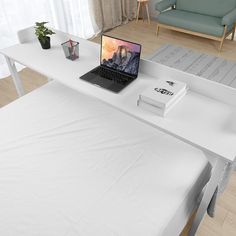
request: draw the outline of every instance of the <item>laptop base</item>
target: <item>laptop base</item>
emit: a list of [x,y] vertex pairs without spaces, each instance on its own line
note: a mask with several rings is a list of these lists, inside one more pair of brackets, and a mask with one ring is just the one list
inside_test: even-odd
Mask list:
[[106,78],[94,72],[100,68],[100,66],[96,67],[96,68],[80,77],[80,79],[84,80],[99,87],[101,87],[111,91],[115,93],[118,93],[134,80],[134,78],[130,77],[129,76],[129,80],[127,80],[125,79],[120,82],[117,78]]

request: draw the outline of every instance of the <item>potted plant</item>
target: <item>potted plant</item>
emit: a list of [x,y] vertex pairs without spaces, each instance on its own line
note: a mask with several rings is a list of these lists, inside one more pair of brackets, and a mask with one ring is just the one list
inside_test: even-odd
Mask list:
[[35,33],[38,38],[39,41],[43,49],[49,49],[51,47],[50,42],[50,38],[49,36],[53,34],[55,34],[55,33],[44,25],[48,23],[49,22],[36,22]]

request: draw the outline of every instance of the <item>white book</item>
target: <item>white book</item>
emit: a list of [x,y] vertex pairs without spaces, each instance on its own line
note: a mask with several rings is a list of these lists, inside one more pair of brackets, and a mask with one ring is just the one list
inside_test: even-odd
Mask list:
[[157,82],[154,86],[150,87],[142,92],[139,96],[139,100],[141,100],[146,103],[148,103],[157,107],[166,109],[167,108],[172,105],[175,101],[176,100],[184,94],[185,94],[187,89],[187,85],[183,82],[177,81],[170,79],[161,79],[157,81]]
[[177,96],[179,97],[167,108],[161,108],[146,102],[140,99],[138,100],[137,105],[145,110],[146,110],[153,113],[163,117],[166,116],[167,113],[170,112],[171,109],[186,95],[187,91],[186,89],[185,91],[181,96]]

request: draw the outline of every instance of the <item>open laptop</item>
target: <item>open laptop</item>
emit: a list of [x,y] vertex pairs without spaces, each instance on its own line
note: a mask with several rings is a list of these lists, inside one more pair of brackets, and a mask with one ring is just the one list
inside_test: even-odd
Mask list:
[[140,58],[141,50],[141,45],[139,44],[116,38],[104,35],[102,35],[101,49],[100,58],[100,66],[99,66],[79,78],[98,86],[105,88],[109,90],[117,93],[120,91],[137,78],[138,74]]

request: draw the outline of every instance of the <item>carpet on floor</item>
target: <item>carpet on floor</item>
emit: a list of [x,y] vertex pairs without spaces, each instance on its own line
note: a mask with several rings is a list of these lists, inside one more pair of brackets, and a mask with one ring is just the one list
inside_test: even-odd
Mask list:
[[205,54],[200,52],[193,51],[192,49],[185,48],[174,45],[166,44],[150,55],[147,59],[167,66],[199,76],[213,81],[218,82],[231,87],[236,88],[236,62],[232,61],[226,60],[222,58]]

